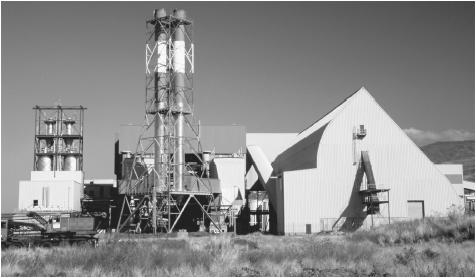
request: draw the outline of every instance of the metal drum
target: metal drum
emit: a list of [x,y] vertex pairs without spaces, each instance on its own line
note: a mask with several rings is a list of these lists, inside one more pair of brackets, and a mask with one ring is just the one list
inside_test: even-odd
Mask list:
[[52,158],[51,156],[43,155],[38,157],[36,164],[37,171],[52,171]]
[[66,155],[64,159],[63,167],[63,171],[76,171],[77,169],[77,160],[76,156],[72,155]]

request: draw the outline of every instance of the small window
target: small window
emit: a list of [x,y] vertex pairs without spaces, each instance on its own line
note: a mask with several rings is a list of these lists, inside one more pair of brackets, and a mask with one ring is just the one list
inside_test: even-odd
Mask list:
[[39,206],[38,205],[38,200],[34,199],[36,200],[33,200],[33,207]]

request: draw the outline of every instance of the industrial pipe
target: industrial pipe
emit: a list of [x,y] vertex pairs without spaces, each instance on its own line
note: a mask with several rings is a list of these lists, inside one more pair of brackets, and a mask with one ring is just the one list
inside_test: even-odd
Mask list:
[[[183,191],[183,178],[184,156],[183,146],[184,106],[186,105],[186,101],[184,93],[185,81],[185,28],[182,22],[178,21],[176,26],[173,38],[173,64],[174,76],[175,109],[175,134],[177,139],[176,150],[174,155],[175,167],[175,171],[174,179],[176,187],[175,190],[179,191]],[[184,10],[174,10],[173,16],[180,20],[186,19],[186,14]]]
[[156,173],[154,180],[152,199],[152,205],[153,233],[157,233],[157,186],[165,184],[165,175],[164,164],[166,157],[164,154],[164,140],[165,132],[164,113],[166,113],[168,109],[167,75],[167,38],[166,34],[158,20],[166,15],[165,9],[154,10],[155,25],[154,36],[157,46],[157,72],[154,73],[154,78],[155,102],[156,106],[155,113],[155,125],[154,134],[155,138],[154,151],[154,165]]

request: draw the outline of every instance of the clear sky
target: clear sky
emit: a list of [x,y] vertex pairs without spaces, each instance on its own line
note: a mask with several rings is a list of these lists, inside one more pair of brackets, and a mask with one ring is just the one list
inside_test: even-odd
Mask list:
[[2,162],[1,191],[2,211],[12,211],[18,204],[18,180],[28,180],[32,165],[34,121],[32,106],[37,105],[51,105],[59,100],[64,105],[82,105],[88,108],[85,115],[84,164],[86,178],[113,178],[113,141],[121,123],[142,123],[144,106],[144,64],[145,18],[151,16],[154,8],[183,8],[194,21],[195,67],[194,85],[195,115],[205,124],[244,124],[249,132],[299,132],[364,85],[401,128],[422,139],[447,140],[474,138],[474,2],[456,3],[392,3],[366,2],[344,3],[238,2],[232,3],[208,2],[98,2],[65,3],[51,2],[2,2],[1,18],[1,71],[1,156]]

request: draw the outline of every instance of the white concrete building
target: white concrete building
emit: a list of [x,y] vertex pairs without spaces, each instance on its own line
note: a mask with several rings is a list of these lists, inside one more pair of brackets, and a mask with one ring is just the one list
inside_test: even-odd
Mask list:
[[83,196],[83,171],[31,171],[31,177],[29,181],[19,181],[19,205],[18,209],[21,211],[28,211],[32,210],[39,211],[81,211],[81,204],[80,200]]
[[[347,99],[308,128],[295,136],[289,146],[272,161],[272,175],[260,177],[269,195],[274,212],[275,231],[279,234],[318,232],[328,230],[345,229],[354,230],[364,226],[411,218],[445,214],[452,205],[463,206],[463,200],[459,195],[458,188],[448,180],[391,118],[365,89],[362,88]],[[380,204],[380,213],[371,216],[366,213],[362,195],[360,191],[368,187],[367,180],[373,180],[377,189],[388,189],[388,192],[377,193],[379,200],[389,202]],[[269,161],[263,153],[255,150],[261,146],[254,145],[254,159],[258,174],[269,172]],[[369,166],[361,163],[364,151],[370,157]],[[365,170],[371,166],[371,179]]]

